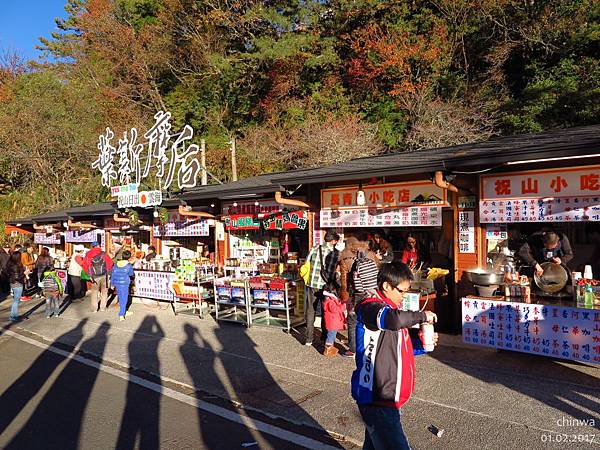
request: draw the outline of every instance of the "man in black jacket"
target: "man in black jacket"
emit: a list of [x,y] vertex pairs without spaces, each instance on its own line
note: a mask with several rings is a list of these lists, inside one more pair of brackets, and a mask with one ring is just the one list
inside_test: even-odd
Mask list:
[[541,264],[548,261],[563,265],[569,273],[567,263],[573,259],[573,252],[568,238],[564,235],[560,236],[555,232],[549,231],[548,232],[534,233],[531,237],[519,250],[519,255],[525,263],[533,267],[538,276],[542,275],[543,271]]

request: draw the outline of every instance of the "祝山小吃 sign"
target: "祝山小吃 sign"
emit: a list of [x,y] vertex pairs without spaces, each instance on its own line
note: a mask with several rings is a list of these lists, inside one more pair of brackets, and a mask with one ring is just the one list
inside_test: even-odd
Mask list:
[[349,228],[395,226],[442,226],[442,215],[441,206],[418,206],[416,207],[384,208],[367,208],[345,209],[334,210],[332,209],[322,209],[320,212],[320,228]]
[[377,185],[369,185],[363,187],[366,203],[363,205],[358,205],[357,200],[358,186],[326,189],[321,190],[321,204],[322,208],[333,209],[353,209],[365,207],[394,208],[405,206],[428,205],[430,206],[437,205],[445,206],[447,201],[446,190],[440,188],[428,181],[418,181],[420,182],[396,183],[392,183]]
[[552,306],[522,303],[493,301],[473,298],[462,298],[462,335],[465,343],[522,352],[595,364],[600,364],[600,311],[589,309],[560,306]]
[[209,236],[209,222],[205,219],[193,219],[180,215],[178,211],[170,211],[168,214],[168,221],[164,224],[154,223],[154,235],[160,237],[172,237],[195,236]]
[[100,135],[97,147],[99,152],[98,157],[92,164],[92,168],[96,169],[101,173],[102,185],[109,188],[114,184],[125,185],[133,184],[138,185],[149,176],[152,168],[157,168],[153,174],[159,181],[162,189],[169,189],[175,182],[179,189],[192,188],[197,185],[197,179],[202,166],[197,157],[200,151],[198,145],[189,143],[194,133],[192,127],[187,125],[178,133],[172,133],[171,113],[160,111],[154,117],[156,122],[138,140],[138,132],[136,128],[131,128],[129,132],[125,131],[117,142],[114,141],[115,135],[113,131],[107,127],[105,133]]
[[585,166],[573,168],[562,168],[534,171],[530,171],[489,175],[480,176],[481,188],[481,200],[518,199],[569,197],[600,196],[600,166]]
[[259,201],[248,201],[228,202],[222,204],[222,214],[226,216],[235,215],[256,215],[256,216],[269,214],[281,211],[283,205],[278,203],[273,200],[263,200]]
[[586,166],[580,167],[509,173],[481,176],[480,222],[485,223],[550,222],[600,221],[600,166]]
[[161,191],[156,190],[154,191],[143,191],[130,194],[125,194],[119,195],[118,200],[118,208],[144,207],[159,206],[162,202],[162,195]]

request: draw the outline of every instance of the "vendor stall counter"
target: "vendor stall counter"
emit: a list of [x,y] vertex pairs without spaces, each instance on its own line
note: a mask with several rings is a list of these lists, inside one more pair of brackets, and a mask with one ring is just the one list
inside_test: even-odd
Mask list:
[[570,300],[554,300],[550,298],[532,296],[530,304],[510,301],[503,297],[486,297],[468,296],[462,299],[462,319],[463,339],[465,343],[564,359],[600,365],[600,303],[583,303]]

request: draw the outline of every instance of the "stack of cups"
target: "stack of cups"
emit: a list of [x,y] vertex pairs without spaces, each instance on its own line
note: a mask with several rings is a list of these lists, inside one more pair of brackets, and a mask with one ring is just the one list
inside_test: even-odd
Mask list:
[[594,278],[593,277],[592,269],[591,265],[585,265],[583,277],[590,280]]

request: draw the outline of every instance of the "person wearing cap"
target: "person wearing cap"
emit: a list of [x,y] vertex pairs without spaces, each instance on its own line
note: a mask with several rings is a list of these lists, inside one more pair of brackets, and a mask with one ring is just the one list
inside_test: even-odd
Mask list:
[[[313,344],[314,330],[315,312],[319,304],[322,304],[323,298],[323,291],[326,286],[331,289],[332,285],[336,283],[336,270],[339,259],[339,252],[335,247],[340,238],[338,234],[332,230],[328,230],[325,235],[324,239],[324,243],[313,247],[306,259],[310,264],[310,271],[307,284],[307,298],[305,312],[306,324],[305,345],[309,346]],[[324,341],[327,333],[324,319],[322,320],[321,327],[321,340]]]
[[105,312],[108,298],[108,275],[113,267],[113,261],[99,246],[99,242],[94,241],[91,248],[85,255],[83,261],[83,268],[85,273],[92,279],[91,312],[98,312],[98,303],[100,303],[100,310]]

